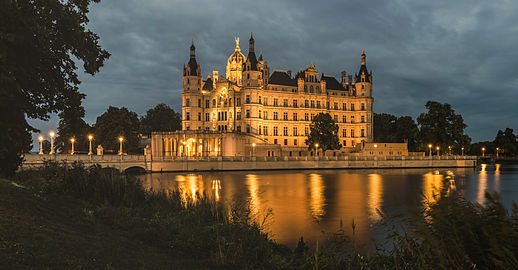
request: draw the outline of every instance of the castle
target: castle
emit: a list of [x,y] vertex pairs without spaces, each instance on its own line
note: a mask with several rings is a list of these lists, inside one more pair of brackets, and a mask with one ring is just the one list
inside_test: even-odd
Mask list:
[[217,70],[203,78],[201,68],[196,58],[194,41],[190,48],[190,60],[183,69],[182,118],[182,131],[154,133],[153,145],[155,154],[166,156],[304,156],[314,155],[305,143],[313,117],[320,113],[329,113],[339,126],[339,138],[342,148],[332,154],[345,154],[353,150],[358,143],[373,141],[373,120],[372,73],[367,70],[365,51],[361,56],[361,64],[358,72],[353,76],[342,71],[340,81],[331,75],[318,73],[316,68],[313,64],[294,74],[289,71],[275,70],[270,74],[268,62],[263,59],[262,53],[257,57],[255,51],[255,41],[251,34],[247,57],[242,53],[239,44],[239,38],[236,38],[236,47],[227,62],[225,76],[220,76]]

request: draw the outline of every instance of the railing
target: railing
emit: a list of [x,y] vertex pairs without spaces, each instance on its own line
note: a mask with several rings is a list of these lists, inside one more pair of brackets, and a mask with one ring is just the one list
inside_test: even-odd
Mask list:
[[210,157],[196,157],[191,156],[187,157],[154,157],[152,161],[194,161],[192,162],[201,161],[199,162],[214,161],[236,162],[243,161],[386,161],[401,161],[424,160],[476,160],[477,156],[435,156],[431,157],[413,156],[328,156],[324,157],[306,156],[292,156],[256,157],[251,156],[241,157],[236,156]]

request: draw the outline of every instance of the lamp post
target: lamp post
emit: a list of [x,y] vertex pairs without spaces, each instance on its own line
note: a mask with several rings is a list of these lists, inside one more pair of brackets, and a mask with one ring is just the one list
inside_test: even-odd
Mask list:
[[374,155],[377,156],[377,144],[374,144],[374,149],[375,147],[374,151]]
[[461,148],[462,152],[462,156],[464,156],[464,147]]
[[486,156],[485,155],[485,147],[482,147],[482,157]]
[[316,158],[318,154],[318,150],[319,144],[318,143],[315,143],[315,156]]
[[448,155],[451,155],[451,151],[452,147],[450,146],[448,146]]
[[49,154],[52,155],[55,153],[54,150],[54,138],[55,134],[52,130],[51,132],[50,130],[49,135],[51,138],[51,149]]
[[497,146],[496,151],[496,156],[498,159],[499,155],[499,149]]
[[119,155],[122,155],[123,153],[123,143],[124,139],[121,135],[121,137],[119,137],[120,147],[119,151]]
[[437,156],[439,156],[440,152],[440,148],[438,145],[436,148],[437,152]]
[[429,149],[429,154],[430,152],[429,156],[432,157],[432,144],[430,144],[428,145]]
[[88,135],[89,145],[89,150],[88,155],[92,155],[93,154],[92,151],[92,145],[93,135],[89,134],[91,135]]
[[71,155],[74,155],[74,150],[75,138],[72,138],[70,139],[71,143]]
[[42,155],[43,155],[43,148],[42,146],[44,138],[43,136],[40,136],[38,137],[40,148],[39,154]]
[[254,143],[252,143],[252,147],[253,155],[251,156],[255,157],[255,148],[256,144]]

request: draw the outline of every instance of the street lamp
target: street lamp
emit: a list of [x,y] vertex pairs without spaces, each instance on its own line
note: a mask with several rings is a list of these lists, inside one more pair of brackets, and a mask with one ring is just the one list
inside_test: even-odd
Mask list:
[[499,155],[499,149],[497,146],[496,151],[496,156],[498,159]]
[[89,150],[88,155],[92,155],[93,154],[92,151],[92,145],[93,135],[89,134],[91,135],[88,135],[89,145]]
[[70,139],[71,143],[71,155],[75,154],[74,153],[74,148],[75,138],[72,138]]
[[51,138],[51,150],[49,154],[52,155],[55,153],[54,150],[54,138],[55,134],[52,130],[51,132],[50,130],[49,135]]
[[432,144],[430,144],[428,145],[430,153],[430,157],[432,157]]
[[438,145],[436,148],[437,152],[437,156],[439,156],[440,150],[439,152],[440,148]]
[[319,144],[317,143],[315,143],[315,156],[319,155],[318,154],[318,150]]
[[450,146],[448,146],[449,153],[447,154],[451,155],[451,151],[452,147]]
[[374,155],[377,156],[377,152],[376,149],[377,151],[377,146],[379,145],[375,144],[374,145],[374,149],[375,147],[374,151]]
[[485,155],[485,147],[482,147],[482,157],[486,156]]
[[463,145],[461,149],[462,151],[462,156],[464,156],[464,149]]
[[124,138],[122,136],[120,137],[119,138],[120,146],[119,155],[122,155],[123,153],[123,148],[122,150]]
[[254,143],[252,143],[253,151],[253,156],[255,156],[255,148],[256,144]]
[[40,136],[38,137],[40,148],[39,154],[42,155],[43,155],[43,149],[42,145],[44,138],[43,136]]

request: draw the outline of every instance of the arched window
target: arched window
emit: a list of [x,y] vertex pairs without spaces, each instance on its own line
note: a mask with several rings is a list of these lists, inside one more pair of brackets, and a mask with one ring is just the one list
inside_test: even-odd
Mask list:
[[313,93],[313,86],[310,86],[310,93]]
[[304,88],[304,92],[307,92],[307,86],[305,84]]
[[250,79],[250,74],[247,74],[247,79]]
[[216,101],[217,100],[213,99],[213,107],[217,106],[216,105]]

